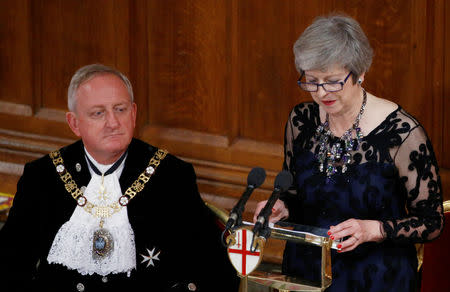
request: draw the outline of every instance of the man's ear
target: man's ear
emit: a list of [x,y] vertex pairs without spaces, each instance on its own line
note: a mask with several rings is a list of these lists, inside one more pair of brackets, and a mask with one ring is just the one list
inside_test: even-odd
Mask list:
[[73,112],[66,112],[66,120],[69,126],[73,132],[76,136],[81,137],[80,131],[79,129],[78,122],[79,122],[75,113]]
[[134,128],[136,125],[137,108],[137,107],[136,103],[132,103],[132,109],[133,123]]

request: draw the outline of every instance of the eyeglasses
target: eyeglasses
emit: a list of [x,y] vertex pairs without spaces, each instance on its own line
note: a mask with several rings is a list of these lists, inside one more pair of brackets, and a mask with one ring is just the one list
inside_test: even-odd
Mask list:
[[328,82],[317,84],[319,83],[307,82],[302,82],[301,80],[304,75],[304,71],[297,82],[300,87],[304,90],[310,92],[317,92],[319,88],[321,85],[323,89],[328,92],[336,92],[342,90],[345,83],[350,76],[352,72],[350,72],[344,80],[345,81],[333,82]]

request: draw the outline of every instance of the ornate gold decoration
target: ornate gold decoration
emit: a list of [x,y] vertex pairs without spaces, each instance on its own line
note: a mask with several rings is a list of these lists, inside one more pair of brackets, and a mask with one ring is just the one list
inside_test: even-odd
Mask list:
[[[85,211],[96,217],[103,218],[108,218],[117,212],[139,193],[144,189],[145,185],[150,179],[156,169],[167,154],[167,150],[158,149],[149,162],[148,166],[125,192],[126,193],[117,200],[119,201],[106,206],[100,206],[90,203],[84,196],[82,191],[78,187],[71,175],[67,170],[59,150],[55,150],[49,154],[61,179],[64,183],[66,189],[77,202],[79,206],[84,208]],[[153,171],[149,171],[150,168]]]

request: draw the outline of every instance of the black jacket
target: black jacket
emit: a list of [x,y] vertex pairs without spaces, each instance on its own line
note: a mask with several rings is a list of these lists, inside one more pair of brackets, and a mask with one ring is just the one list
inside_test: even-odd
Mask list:
[[[133,270],[130,277],[121,274],[102,277],[98,275],[84,276],[63,266],[46,262],[48,254],[54,238],[62,224],[69,220],[76,206],[76,202],[66,190],[48,155],[25,165],[24,172],[18,183],[17,191],[8,219],[0,233],[0,267],[3,291],[191,291],[188,286],[196,291],[237,291],[237,276],[230,264],[225,250],[220,243],[220,231],[215,222],[215,218],[204,204],[198,192],[195,174],[192,165],[168,154],[144,188],[127,206],[129,220],[135,235],[137,269]],[[158,149],[137,139],[133,139],[128,150],[128,155],[119,181],[123,192],[129,187],[146,168],[150,159]],[[88,185],[90,179],[90,175],[84,155],[82,142],[78,141],[60,150],[65,166],[79,187]],[[154,247],[161,252],[154,266],[148,267],[141,254],[145,254]],[[81,172],[75,169],[78,162],[81,166]]]

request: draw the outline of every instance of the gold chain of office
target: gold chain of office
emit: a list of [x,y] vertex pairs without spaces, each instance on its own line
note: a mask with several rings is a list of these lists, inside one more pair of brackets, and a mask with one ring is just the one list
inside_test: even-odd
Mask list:
[[149,162],[147,167],[119,199],[117,202],[104,206],[100,206],[90,203],[84,195],[82,190],[80,190],[65,166],[59,150],[55,150],[49,154],[61,179],[65,183],[65,188],[76,201],[79,206],[84,208],[86,212],[100,218],[106,218],[111,216],[125,206],[140,192],[144,189],[145,185],[149,180],[167,154],[167,150],[158,149]]

